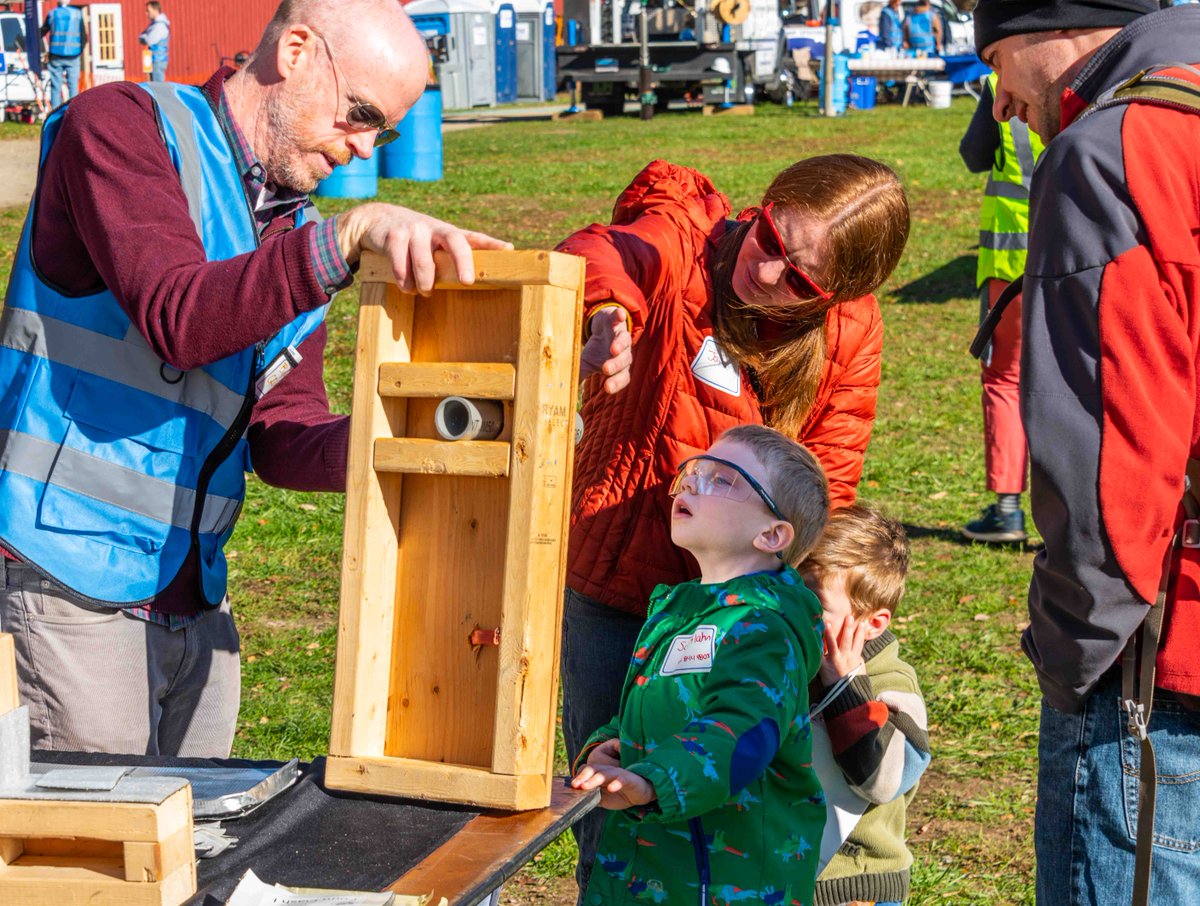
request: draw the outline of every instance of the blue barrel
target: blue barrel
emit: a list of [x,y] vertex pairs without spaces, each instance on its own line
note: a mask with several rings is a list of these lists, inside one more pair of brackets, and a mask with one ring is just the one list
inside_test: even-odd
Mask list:
[[437,181],[443,178],[442,100],[440,86],[430,84],[399,124],[399,138],[380,149],[381,175],[386,178],[398,178],[419,181]]
[[861,110],[872,109],[876,102],[876,78],[869,76],[854,76],[850,80],[851,105],[855,108]]
[[335,168],[329,177],[320,182],[313,194],[325,197],[350,198],[367,198],[376,196],[379,164],[377,153],[366,159],[352,158],[349,164]]
[[[848,58],[841,54],[835,54],[833,61],[833,91],[832,98],[834,111],[839,114],[844,113],[848,107],[849,81],[849,75]],[[825,106],[825,70],[823,59],[819,68],[820,90],[820,105],[823,110]]]

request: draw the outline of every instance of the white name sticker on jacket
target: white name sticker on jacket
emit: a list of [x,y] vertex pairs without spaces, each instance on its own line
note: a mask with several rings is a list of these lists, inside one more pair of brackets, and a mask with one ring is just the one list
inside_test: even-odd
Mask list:
[[672,639],[668,653],[661,667],[660,674],[666,676],[682,674],[707,672],[711,671],[715,647],[715,637],[718,630],[715,625],[701,625],[692,633],[679,635]]
[[707,385],[733,396],[740,396],[741,382],[741,375],[739,366],[728,357],[710,334],[705,338],[699,351],[691,365],[691,371],[698,380]]

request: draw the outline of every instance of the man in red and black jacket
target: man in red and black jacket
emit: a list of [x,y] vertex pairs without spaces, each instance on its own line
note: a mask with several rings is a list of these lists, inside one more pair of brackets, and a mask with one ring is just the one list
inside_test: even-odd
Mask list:
[[[1132,0],[982,0],[975,12],[976,42],[984,61],[1000,74],[994,110],[997,120],[1019,117],[1049,142],[1032,180],[1029,252],[1024,280],[1021,404],[1031,453],[1033,517],[1047,544],[1035,561],[1023,647],[1036,667],[1043,694],[1036,843],[1038,903],[1129,903],[1139,814],[1138,774],[1141,757],[1136,722],[1123,708],[1121,656],[1158,599],[1166,562],[1170,564],[1165,599],[1153,615],[1164,616],[1156,679],[1138,693],[1143,702],[1154,696],[1148,733],[1157,754],[1158,778],[1151,903],[1200,903],[1200,657],[1200,548],[1172,542],[1178,531],[1188,545],[1183,503],[1189,458],[1200,457],[1200,162],[1200,109],[1175,99],[1200,93],[1200,6],[1157,11],[1157,3]],[[1166,90],[1131,96],[1130,81],[1147,70]]]

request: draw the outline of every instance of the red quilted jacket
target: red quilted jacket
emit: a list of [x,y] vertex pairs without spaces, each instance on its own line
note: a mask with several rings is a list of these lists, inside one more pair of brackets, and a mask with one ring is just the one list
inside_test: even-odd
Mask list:
[[[659,160],[648,165],[618,198],[610,226],[594,225],[569,236],[558,249],[587,258],[586,315],[615,300],[629,313],[634,347],[630,387],[615,395],[604,394],[595,378],[586,382],[583,413],[585,434],[576,452],[567,585],[611,607],[644,616],[651,591],[659,583],[677,584],[699,575],[693,559],[671,543],[667,489],[678,462],[707,448],[723,430],[735,425],[762,422],[758,400],[744,371],[724,365],[712,340],[710,264],[718,242],[730,224],[730,203],[702,173]],[[835,306],[827,317],[827,356],[822,381],[809,418],[799,438],[822,461],[835,507],[852,504],[875,415],[882,346],[882,320],[875,297],[867,296]]]

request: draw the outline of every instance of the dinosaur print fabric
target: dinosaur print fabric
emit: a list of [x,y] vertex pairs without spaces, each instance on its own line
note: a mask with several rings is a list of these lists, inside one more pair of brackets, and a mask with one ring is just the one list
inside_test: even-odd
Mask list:
[[596,745],[612,737],[620,740],[622,766],[643,776],[654,786],[658,799],[646,807],[609,812],[584,903],[641,903],[719,906],[736,903],[772,906],[811,906],[825,812],[824,797],[813,769],[808,687],[819,667],[822,650],[821,605],[792,568],[773,573],[755,573],[720,584],[687,583],[656,588],[624,683],[620,715],[591,736],[575,767],[576,772]]

